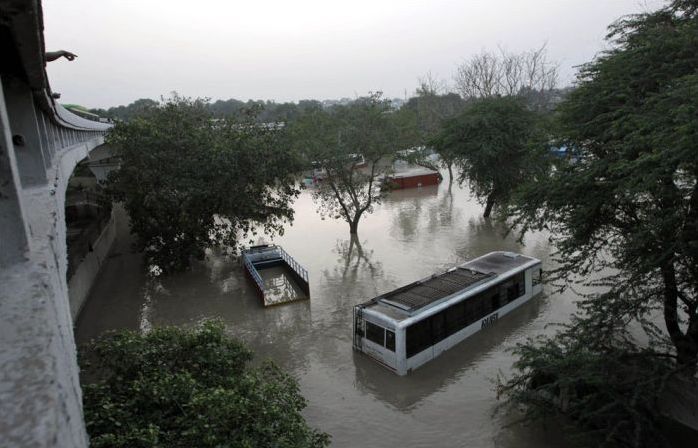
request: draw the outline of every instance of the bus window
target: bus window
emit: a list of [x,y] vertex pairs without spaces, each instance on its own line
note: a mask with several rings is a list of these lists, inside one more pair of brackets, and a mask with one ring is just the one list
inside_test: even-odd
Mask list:
[[475,296],[466,300],[465,304],[466,304],[465,312],[466,316],[466,324],[470,324],[476,321],[482,317],[481,302],[481,296]]
[[447,337],[446,325],[445,318],[445,312],[443,311],[436,314],[431,317],[432,331],[432,344],[435,344],[441,341]]
[[417,354],[426,349],[432,345],[431,338],[431,324],[429,318],[427,318],[412,325],[407,328],[406,337],[406,354],[407,358]]
[[493,306],[492,304],[493,310],[494,310],[498,309],[504,305],[504,303],[502,303],[500,294],[497,292],[495,292],[491,299]]
[[507,287],[507,301],[510,302],[514,300],[518,297],[518,287],[516,284],[512,284]]
[[390,330],[386,330],[386,332],[385,347],[389,350],[394,352],[395,350],[395,334],[394,332]]
[[449,336],[461,330],[467,325],[467,321],[465,313],[466,311],[465,302],[455,304],[446,310],[446,321],[447,333]]
[[384,339],[384,333],[385,329],[384,328],[367,321],[366,322],[366,339],[367,339],[381,346],[385,346]]
[[482,317],[491,313],[497,309],[498,303],[495,303],[494,298],[496,296],[498,297],[497,293],[493,290],[489,290],[481,293],[484,306],[484,311]]
[[525,291],[525,278],[523,272],[515,276],[506,283],[506,290],[507,302],[510,302],[524,295]]

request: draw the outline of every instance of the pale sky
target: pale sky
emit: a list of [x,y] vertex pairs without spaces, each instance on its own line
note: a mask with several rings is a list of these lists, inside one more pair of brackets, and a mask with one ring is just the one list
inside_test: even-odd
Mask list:
[[79,55],[75,61],[58,60],[47,65],[52,90],[62,93],[61,102],[81,104],[88,107],[106,107],[129,103],[139,98],[158,98],[172,91],[188,96],[221,99],[271,99],[279,101],[352,97],[381,89],[389,98],[413,94],[419,77],[428,72],[450,83],[458,64],[473,54],[502,46],[516,53],[547,43],[550,58],[560,63],[562,85],[573,80],[576,65],[589,61],[603,48],[607,25],[623,15],[655,9],[666,3],[661,0],[418,0],[159,0],[43,0],[46,50],[66,49]]

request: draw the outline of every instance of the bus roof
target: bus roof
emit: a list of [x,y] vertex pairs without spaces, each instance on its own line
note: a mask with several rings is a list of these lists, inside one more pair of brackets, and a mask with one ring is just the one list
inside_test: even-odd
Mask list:
[[424,309],[469,290],[473,289],[498,277],[521,270],[522,266],[539,261],[534,258],[510,252],[492,252],[446,271],[412,283],[379,296],[363,304],[364,308],[379,313],[392,320],[399,321],[406,319]]
[[495,275],[461,267],[454,267],[445,272],[433,275],[426,279],[415,282],[378,297],[377,299],[385,303],[409,312],[415,311],[443,298],[463,290]]
[[503,274],[521,266],[531,261],[539,261],[534,258],[511,252],[503,252],[492,252],[468,262],[467,262],[462,265],[474,270],[498,274]]

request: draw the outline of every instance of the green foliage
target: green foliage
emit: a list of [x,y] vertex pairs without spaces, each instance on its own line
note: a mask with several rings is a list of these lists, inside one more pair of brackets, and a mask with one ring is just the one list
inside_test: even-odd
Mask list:
[[698,143],[697,99],[698,85],[698,18],[694,2],[679,1],[655,13],[628,17],[614,24],[610,33],[617,46],[581,70],[579,86],[560,107],[560,137],[575,155],[550,177],[537,179],[523,191],[512,210],[516,223],[532,228],[550,228],[556,243],[560,268],[555,272],[560,279],[576,275],[583,279],[593,272],[612,272],[599,281],[611,290],[610,299],[632,300],[638,309],[660,311],[681,362],[691,369],[695,368],[698,350],[698,159],[695,154]]
[[151,108],[144,114],[127,122],[118,123],[108,135],[107,142],[115,147],[122,166],[109,177],[108,191],[115,200],[123,201],[130,217],[132,230],[138,237],[138,249],[144,250],[148,260],[166,272],[181,270],[188,266],[192,257],[202,257],[206,248],[217,245],[230,250],[257,225],[270,233],[283,231],[283,223],[294,216],[290,201],[299,193],[294,186],[293,173],[299,170],[298,160],[283,145],[282,130],[255,124],[252,120],[242,121],[211,118],[204,100],[190,100],[176,96]]
[[124,121],[143,114],[147,112],[150,108],[157,107],[157,102],[151,99],[139,99],[128,105],[114,107],[107,109],[93,109],[92,112],[102,117]]
[[412,132],[411,138],[419,148],[409,154],[406,161],[431,169],[438,170],[441,166],[449,170],[449,181],[453,180],[452,168],[456,157],[451,146],[442,146],[438,148],[439,160],[435,163],[430,160],[429,156],[431,152],[430,144],[434,138],[441,130],[445,122],[460,113],[465,108],[465,102],[455,93],[441,94],[424,81],[417,91],[417,95],[409,99],[406,103],[396,114],[403,124],[405,134]]
[[[343,106],[336,106],[329,110],[317,109],[302,116],[290,126],[290,136],[292,143],[303,156],[308,166],[322,171],[325,177],[313,194],[322,215],[345,220],[350,226],[350,233],[357,233],[358,225],[363,213],[371,213],[375,204],[379,203],[382,195],[377,180],[380,175],[390,172],[395,154],[404,143],[402,139],[403,135],[388,101],[381,99],[381,94],[374,94]],[[363,160],[367,166],[361,166]]]
[[486,203],[484,216],[488,217],[495,203],[503,204],[507,202],[512,192],[524,182],[537,173],[545,173],[547,165],[545,154],[545,147],[539,134],[537,115],[525,108],[521,101],[512,97],[496,97],[477,100],[470,103],[463,113],[452,119],[447,121],[443,129],[431,142],[438,152],[450,154],[455,160],[455,165],[460,171],[459,182],[467,181],[472,192],[481,202]]
[[297,104],[292,102],[284,103],[277,103],[273,101],[249,100],[245,102],[233,99],[227,100],[219,100],[209,105],[209,108],[212,114],[217,117],[234,117],[246,115],[247,111],[256,110],[255,121],[262,123],[281,122],[288,122],[292,121],[307,111],[321,108],[321,102],[313,100],[301,100]]
[[[314,100],[301,100],[297,103],[292,102],[282,103],[277,103],[273,101],[254,100],[242,101],[234,99],[220,100],[206,104],[207,111],[216,118],[240,118],[248,116],[252,110],[256,123],[275,123],[292,121],[302,114],[315,109],[324,107],[322,102]],[[149,109],[157,106],[159,102],[149,99],[139,99],[130,104],[103,109],[97,108],[90,111],[102,117],[110,118],[120,121],[128,121],[141,115]]]
[[417,92],[416,96],[409,99],[402,109],[413,112],[415,116],[415,126],[421,138],[421,144],[427,144],[441,129],[445,121],[457,115],[465,109],[465,103],[456,93],[450,93],[441,95],[423,85]]
[[111,333],[92,343],[79,357],[84,378],[94,379],[83,387],[85,419],[93,447],[125,448],[148,447],[321,447],[329,445],[329,436],[309,428],[300,413],[306,404],[294,379],[270,363],[257,368],[248,367],[252,353],[238,342],[226,336],[221,322],[207,320],[197,330],[186,330],[173,327],[156,329],[144,335],[129,331]]
[[[556,248],[555,269],[548,273],[561,290],[572,285],[591,287],[594,293],[584,295],[572,324],[552,337],[518,346],[520,372],[503,389],[515,401],[533,405],[534,411],[563,410],[583,426],[599,433],[605,440],[628,446],[656,446],[657,400],[669,375],[677,372],[694,384],[698,353],[698,156],[698,101],[698,1],[679,0],[655,12],[626,17],[611,26],[609,36],[616,46],[581,69],[578,86],[559,108],[558,137],[573,154],[550,175],[536,178],[517,194],[509,211],[514,224],[526,229],[547,229]],[[664,328],[652,325],[662,315]],[[570,403],[559,401],[564,393]]]
[[[659,416],[657,409],[661,395],[676,372],[673,360],[665,354],[662,346],[637,347],[625,324],[612,319],[612,314],[592,313],[591,317],[577,318],[552,337],[540,337],[518,345],[513,352],[519,357],[514,367],[519,373],[508,381],[498,386],[498,393],[506,395],[508,403],[524,404],[529,418],[542,418],[561,413],[580,429],[571,433],[594,446],[649,447],[663,447],[666,442],[661,434]],[[594,304],[587,300],[586,305],[591,308],[604,308],[604,304]]]

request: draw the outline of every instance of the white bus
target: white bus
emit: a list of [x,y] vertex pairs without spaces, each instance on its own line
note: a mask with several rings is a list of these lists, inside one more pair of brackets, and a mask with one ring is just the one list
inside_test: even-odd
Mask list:
[[491,252],[476,259],[387,293],[354,307],[353,326],[353,349],[366,354],[399,375],[405,375],[480,330],[496,324],[497,320],[541,292],[541,263],[538,259],[509,252]]

